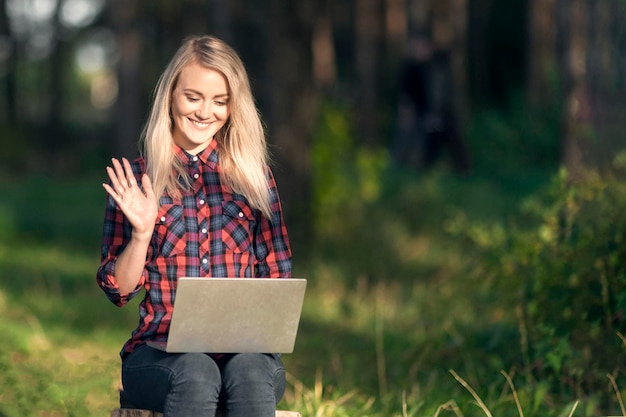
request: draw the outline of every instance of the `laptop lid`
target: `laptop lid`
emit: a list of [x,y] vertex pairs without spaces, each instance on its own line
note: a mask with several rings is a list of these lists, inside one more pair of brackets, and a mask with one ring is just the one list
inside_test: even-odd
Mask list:
[[246,352],[265,353],[289,353],[293,351],[307,282],[305,279],[233,278],[198,278],[184,277],[179,279],[166,350],[171,352],[242,353]]

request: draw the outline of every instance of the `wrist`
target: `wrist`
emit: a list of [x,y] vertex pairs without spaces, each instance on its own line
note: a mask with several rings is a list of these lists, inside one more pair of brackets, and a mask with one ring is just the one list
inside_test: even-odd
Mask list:
[[133,229],[131,237],[131,239],[139,243],[147,243],[151,240],[152,234],[152,230],[140,232]]

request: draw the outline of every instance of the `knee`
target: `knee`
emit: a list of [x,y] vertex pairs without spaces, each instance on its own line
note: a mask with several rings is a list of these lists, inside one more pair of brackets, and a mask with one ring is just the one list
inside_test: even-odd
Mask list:
[[258,381],[264,381],[270,379],[276,371],[283,367],[279,359],[271,355],[252,353],[241,353],[233,356],[224,367],[227,378],[236,376],[241,380],[248,380],[253,382]]
[[124,388],[128,395],[130,400],[134,405],[159,411],[167,409],[179,409],[183,407],[200,407],[204,409],[208,409],[217,403],[222,386],[220,371],[213,359],[206,355],[193,353],[177,354],[154,353],[148,348],[143,350],[145,358],[143,366],[125,366],[123,374]]
[[171,386],[184,385],[191,385],[203,387],[213,387],[218,393],[221,388],[221,378],[219,369],[214,360],[210,357],[202,353],[186,353],[182,354],[178,354],[173,361],[171,381]]
[[223,376],[224,388],[232,395],[239,391],[250,393],[255,392],[259,393],[264,392],[269,396],[274,396],[276,403],[281,399],[285,389],[285,369],[279,357],[275,355],[248,353],[242,353],[233,356],[225,366],[223,372]]

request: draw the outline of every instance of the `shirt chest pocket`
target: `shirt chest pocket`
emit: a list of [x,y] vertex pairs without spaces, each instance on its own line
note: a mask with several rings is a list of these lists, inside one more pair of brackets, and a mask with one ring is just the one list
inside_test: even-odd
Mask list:
[[235,252],[243,252],[248,251],[252,243],[253,233],[255,221],[254,215],[251,208],[243,201],[232,200],[234,201],[224,201],[222,204],[222,240],[228,249]]
[[155,229],[153,235],[153,242],[155,247],[160,255],[165,257],[174,256],[180,253],[184,253],[186,245],[185,240],[186,231],[183,216],[183,209],[181,205],[169,204],[161,205],[155,224]]

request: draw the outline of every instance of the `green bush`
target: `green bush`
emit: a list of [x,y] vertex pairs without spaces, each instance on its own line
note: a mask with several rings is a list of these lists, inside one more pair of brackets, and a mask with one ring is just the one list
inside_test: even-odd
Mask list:
[[[319,238],[338,237],[349,238],[361,226],[366,207],[380,196],[383,186],[382,173],[390,163],[386,151],[356,146],[347,110],[335,105],[327,105],[321,113],[322,117],[312,148],[313,171],[312,178],[314,202],[315,229]],[[351,213],[350,216],[341,216],[342,213]]]
[[493,178],[497,177],[515,182],[525,178],[538,170],[557,170],[560,156],[559,143],[561,124],[561,117],[557,108],[530,108],[521,95],[511,100],[510,105],[505,109],[487,108],[478,109],[471,117],[467,127],[466,137],[472,160],[473,172]]
[[618,376],[623,366],[624,344],[621,339],[626,319],[626,182],[618,179],[604,179],[591,174],[584,182],[569,184],[565,170],[561,171],[547,188],[526,200],[515,224],[476,224],[460,215],[448,224],[448,230],[471,239],[481,255],[475,258],[474,277],[495,295],[497,305],[518,320],[522,368],[530,381],[540,381],[551,384],[553,393],[582,396],[601,391],[609,393],[607,374]]

